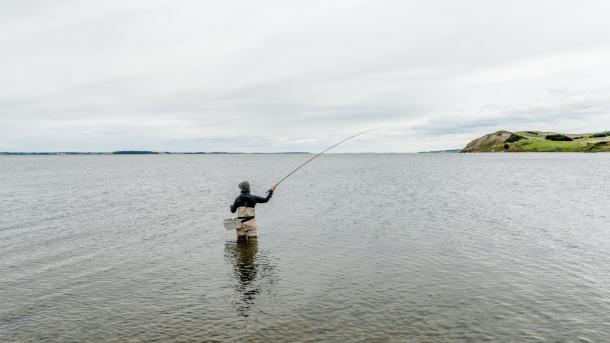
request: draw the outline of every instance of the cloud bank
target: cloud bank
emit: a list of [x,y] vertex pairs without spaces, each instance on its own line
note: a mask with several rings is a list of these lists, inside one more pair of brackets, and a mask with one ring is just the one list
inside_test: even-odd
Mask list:
[[608,1],[426,1],[237,1],[133,1],[34,1],[0,2],[0,79],[0,151],[106,151],[132,149],[171,151],[317,151],[352,133],[374,127],[388,127],[340,147],[337,151],[408,152],[461,147],[480,134],[499,129],[585,132],[610,130],[610,23],[606,18],[610,8]]

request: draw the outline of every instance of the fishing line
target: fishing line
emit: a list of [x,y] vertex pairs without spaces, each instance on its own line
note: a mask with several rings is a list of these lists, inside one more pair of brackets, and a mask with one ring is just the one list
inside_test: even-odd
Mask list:
[[346,138],[317,154],[305,162],[300,165],[289,173],[289,174],[284,177],[278,182],[274,185],[277,186],[297,171],[312,161],[326,152],[343,143],[357,137],[370,132],[381,129],[382,128],[376,128],[369,130],[363,131]]

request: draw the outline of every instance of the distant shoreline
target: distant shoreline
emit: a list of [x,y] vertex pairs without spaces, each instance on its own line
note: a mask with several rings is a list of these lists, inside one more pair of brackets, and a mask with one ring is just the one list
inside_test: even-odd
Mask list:
[[125,151],[103,152],[0,152],[0,155],[11,156],[43,156],[66,155],[211,155],[234,154],[310,154],[310,152],[167,152],[145,151],[139,151],[135,150],[133,151]]
[[440,150],[426,151],[418,152],[421,154],[426,154],[443,153],[460,153],[462,149],[448,149],[446,150]]

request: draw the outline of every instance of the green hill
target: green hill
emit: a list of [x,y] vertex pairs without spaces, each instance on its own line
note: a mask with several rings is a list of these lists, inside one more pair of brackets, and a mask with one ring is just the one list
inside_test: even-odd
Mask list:
[[500,131],[483,136],[474,140],[467,145],[461,152],[465,153],[480,152],[610,152],[610,131],[590,134],[564,134],[553,132],[529,131],[510,132],[508,131]]

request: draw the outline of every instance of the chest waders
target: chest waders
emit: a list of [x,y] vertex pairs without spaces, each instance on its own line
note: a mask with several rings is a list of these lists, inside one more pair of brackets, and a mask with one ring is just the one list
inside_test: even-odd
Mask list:
[[237,211],[238,219],[241,219],[242,223],[241,228],[237,230],[237,236],[257,237],[257,226],[255,218],[255,207],[248,207],[245,203],[244,206],[238,207]]

